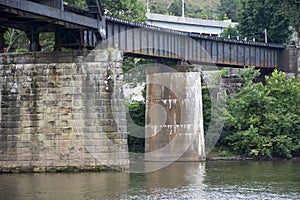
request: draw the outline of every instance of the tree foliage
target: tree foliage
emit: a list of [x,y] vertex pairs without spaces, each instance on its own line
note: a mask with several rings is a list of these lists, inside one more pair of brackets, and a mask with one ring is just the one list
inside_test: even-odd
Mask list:
[[54,33],[48,32],[44,32],[46,33],[41,33],[40,35],[41,47],[42,47],[41,51],[45,52],[49,52],[54,50],[55,42],[55,38]]
[[69,5],[80,8],[87,8],[86,4],[86,0],[65,0],[63,1]]
[[164,14],[169,14],[169,13],[168,9],[171,4],[169,3],[171,2],[165,1],[156,1],[152,3],[149,3],[149,6],[151,13]]
[[10,28],[9,27],[5,33],[4,32],[4,37],[7,50],[5,51],[10,52],[17,50],[25,50],[27,47],[28,40],[26,37],[26,36],[25,32],[16,29]]
[[208,130],[210,124],[211,118],[211,102],[212,104],[211,99],[208,87],[206,86],[204,86],[204,82],[202,78],[202,94],[203,116],[204,121],[203,122],[204,130],[204,134],[206,134]]
[[[224,19],[224,13],[220,14],[220,13],[217,8],[218,6],[218,1],[208,1],[196,0],[198,1],[193,0],[189,1],[190,0],[185,0],[185,17],[197,18],[206,19],[213,19],[220,20]],[[150,3],[149,6],[152,13],[162,14],[167,15],[182,16],[182,0],[174,0],[170,1],[164,0],[158,0]]]
[[145,102],[146,96],[146,87],[145,85],[141,92],[143,98],[144,99],[139,101],[130,99],[126,101],[127,107],[126,117],[127,121],[128,141],[128,148],[129,152],[142,153],[144,152],[145,148],[145,125],[146,101]]
[[298,34],[299,37],[300,35],[300,5],[299,1],[297,4],[295,0],[276,0],[275,3],[280,4],[280,9],[281,7],[282,11],[289,20],[289,24],[295,29]]
[[[141,0],[101,0],[101,2],[105,11],[105,14],[116,18],[130,20],[128,21],[142,22],[146,21],[146,6],[145,1]],[[81,8],[87,8],[85,0],[63,0],[67,3],[72,6],[78,7]]]
[[129,152],[143,153],[144,152],[145,144],[145,114],[146,106],[145,101],[131,101],[128,105],[127,119],[128,133],[128,146]]
[[169,9],[168,7],[168,12],[175,15],[176,16],[182,16],[182,0],[174,0],[170,5]]
[[[293,77],[288,79],[284,72],[274,71],[271,77],[266,77],[266,85],[259,83],[253,83],[251,78],[244,78],[245,86],[239,91],[235,97],[229,98],[228,102],[226,122],[226,126],[223,137],[223,144],[230,147],[232,150],[244,155],[250,155],[266,157],[278,156],[283,157],[290,157],[295,153],[299,152],[300,148],[300,79]],[[251,77],[258,75],[252,68],[244,70],[244,76]]]
[[239,24],[238,29],[241,36],[249,38],[256,38],[256,41],[265,42],[265,30],[267,30],[268,40],[271,43],[276,43],[283,44],[288,42],[291,32],[289,28],[290,24],[288,19],[282,8],[281,4],[276,3],[276,1],[270,0],[241,0],[241,6],[239,12]]
[[238,33],[237,27],[232,27],[231,25],[226,28],[224,30],[221,34],[221,37],[226,38],[229,36],[231,37],[229,38],[233,38],[235,39],[237,38],[239,34]]
[[238,21],[238,18],[237,11],[239,8],[241,0],[221,0],[221,4],[219,10],[220,11],[222,15],[224,15],[228,16],[229,19],[232,19],[232,21]]
[[102,0],[102,3],[105,10],[105,14],[114,17],[121,19],[125,19],[131,21],[139,22],[143,22],[146,21],[146,5],[144,0]]

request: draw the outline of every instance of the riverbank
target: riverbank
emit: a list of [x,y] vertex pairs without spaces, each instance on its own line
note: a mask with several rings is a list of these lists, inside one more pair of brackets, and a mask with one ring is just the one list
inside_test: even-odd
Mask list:
[[[64,167],[10,167],[0,167],[0,174],[7,173],[72,173],[93,172],[97,172],[126,171],[126,169],[124,168],[110,167],[102,165],[101,166],[79,167],[70,166]],[[297,156],[289,159],[285,158],[274,157],[274,158],[251,157],[237,156],[208,156],[204,162],[233,161],[299,161],[300,163],[300,156]]]
[[294,157],[289,159],[287,158],[278,158],[280,157],[268,158],[249,157],[237,156],[226,156],[222,157],[208,157],[207,156],[206,161],[252,161],[274,161],[278,160],[282,161],[286,160],[287,161],[300,161],[300,157]]
[[298,154],[294,155],[292,158],[274,157],[264,157],[248,156],[244,156],[240,155],[235,152],[233,152],[226,148],[222,147],[215,147],[210,151],[206,157],[206,161],[247,161],[251,160],[256,161],[274,161],[278,160],[283,161],[287,160],[288,161],[292,160],[296,161],[300,161],[300,155]]
[[3,173],[72,173],[91,172],[103,172],[120,171],[124,171],[129,169],[127,168],[121,168],[116,166],[112,167],[101,165],[97,166],[83,167],[70,166],[56,167],[30,167],[24,166],[26,167],[0,167],[0,174]]

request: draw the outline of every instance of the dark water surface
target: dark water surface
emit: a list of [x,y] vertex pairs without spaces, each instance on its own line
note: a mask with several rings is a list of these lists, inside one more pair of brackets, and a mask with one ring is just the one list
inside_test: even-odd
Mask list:
[[59,173],[37,174],[0,174],[0,199],[105,199],[300,199],[300,162],[292,161],[265,161],[261,162],[251,161],[234,161],[230,162],[208,162],[207,163],[181,162],[174,163],[170,166],[158,171],[142,174],[131,174],[123,172],[79,173]]

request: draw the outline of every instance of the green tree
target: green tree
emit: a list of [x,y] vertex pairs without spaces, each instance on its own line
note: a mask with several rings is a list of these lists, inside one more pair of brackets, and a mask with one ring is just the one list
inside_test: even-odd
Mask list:
[[203,120],[204,129],[204,133],[206,134],[208,130],[210,124],[211,118],[211,99],[208,87],[204,85],[204,82],[202,78],[202,98],[203,112],[203,116],[204,122]]
[[225,28],[223,32],[221,33],[221,37],[226,38],[229,36],[232,37],[230,38],[237,37],[238,35],[238,31],[236,27],[232,27],[231,24],[229,27]]
[[262,42],[266,40],[265,39],[264,31],[267,30],[268,36],[268,41],[271,43],[278,43],[282,44],[287,43],[291,33],[289,29],[289,23],[287,18],[284,14],[279,3],[279,7],[273,0],[241,0],[241,6],[239,12],[239,23],[238,28],[240,35],[249,38],[255,37],[257,42],[258,41]]
[[46,33],[41,33],[40,35],[41,47],[42,47],[41,51],[45,52],[49,52],[54,50],[55,42],[55,38],[54,33],[48,32],[44,32]]
[[[146,106],[145,102],[146,96],[146,89],[144,88],[141,92],[144,99],[140,101],[129,99],[128,98],[126,102],[127,112],[126,118],[127,118],[128,141],[128,146],[129,152],[144,153],[145,143],[144,135],[145,133],[145,114]],[[136,87],[140,83],[146,82],[145,74],[140,72],[140,66],[145,65],[143,64],[153,63],[153,60],[149,59],[145,59],[126,57],[123,61],[123,65],[122,69],[124,76],[124,82],[128,84],[132,88]]]
[[64,0],[64,3],[65,1],[68,5],[80,8],[87,8],[86,3],[86,1],[84,0]]
[[225,13],[227,15],[229,19],[232,19],[232,21],[238,21],[238,18],[237,11],[240,5],[240,1],[242,0],[221,0],[221,4],[219,10],[222,16],[223,15],[224,17]]
[[129,152],[143,153],[144,152],[145,142],[145,114],[146,106],[145,101],[131,101],[128,105],[127,119],[128,133],[129,131],[128,138],[128,146]]
[[[130,21],[141,22],[147,21],[146,20],[146,5],[144,0],[101,0],[106,15],[114,17],[121,19],[125,19]],[[78,7],[81,8],[87,8],[85,0],[63,0],[67,3],[72,6]]]
[[131,21],[140,22],[145,22],[147,18],[146,17],[146,5],[144,0],[102,0],[102,3],[105,10],[105,14],[109,15],[110,16]]
[[176,16],[182,16],[182,0],[174,0],[171,4],[169,8],[168,9],[168,13],[170,13]]
[[[223,19],[224,15],[220,15],[219,10],[218,12],[219,1],[213,1],[193,0],[185,0],[185,16],[188,17],[194,18],[209,19]],[[149,0],[149,5],[151,13],[155,13],[169,15],[182,16],[182,1],[180,0],[170,0],[172,1],[164,0],[159,0],[151,1]]]
[[271,77],[266,77],[266,85],[259,83],[254,83],[251,79],[260,73],[250,68],[244,70],[242,77],[245,82],[244,87],[238,92],[236,96],[228,99],[227,113],[225,130],[223,134],[223,145],[229,146],[232,150],[244,155],[248,155],[268,157],[278,156],[283,157],[289,157],[300,151],[300,82],[298,78],[293,77],[288,79],[285,73],[276,71],[273,72]]
[[276,0],[277,3],[280,4],[280,9],[281,7],[282,11],[288,19],[289,21],[290,26],[292,26],[296,31],[298,33],[298,37],[300,37],[300,5],[299,1],[297,4],[295,0]]
[[149,3],[150,11],[151,13],[164,14],[168,14],[168,8],[170,3],[166,1],[156,1],[152,3]]
[[10,28],[9,27],[5,33],[4,32],[4,37],[6,45],[7,50],[5,51],[10,52],[17,50],[18,49],[25,49],[27,45],[28,41],[28,40],[26,36],[25,32],[16,29]]

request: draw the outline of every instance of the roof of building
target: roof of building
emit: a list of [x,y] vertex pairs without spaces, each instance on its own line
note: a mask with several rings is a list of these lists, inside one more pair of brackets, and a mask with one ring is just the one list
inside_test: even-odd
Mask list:
[[187,24],[204,26],[217,27],[227,28],[230,24],[233,27],[238,24],[235,22],[230,21],[232,20],[210,20],[194,18],[182,17],[167,15],[158,14],[152,13],[147,13],[146,16],[147,14],[148,21],[158,21],[165,22]]

